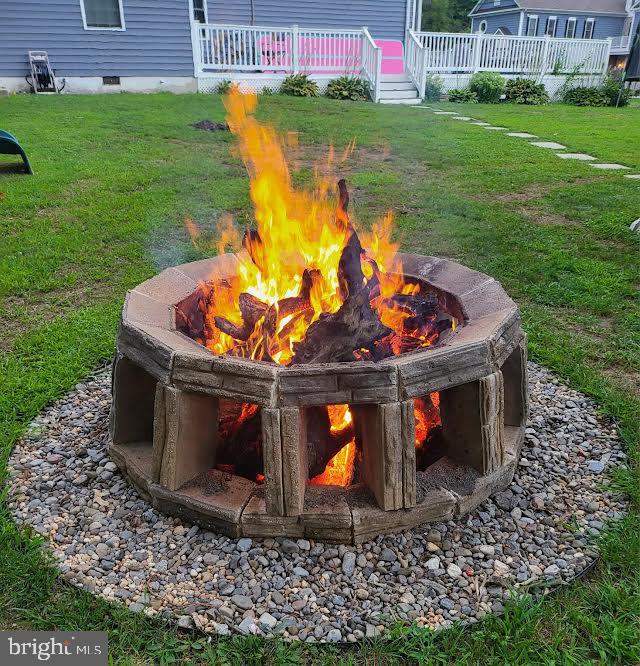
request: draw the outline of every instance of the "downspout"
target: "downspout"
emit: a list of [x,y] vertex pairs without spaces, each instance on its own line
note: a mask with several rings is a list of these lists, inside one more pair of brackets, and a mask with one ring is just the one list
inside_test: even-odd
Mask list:
[[255,25],[255,0],[250,0],[250,23],[252,26]]
[[411,29],[410,25],[411,9],[412,0],[406,0],[406,7],[405,28],[405,32]]

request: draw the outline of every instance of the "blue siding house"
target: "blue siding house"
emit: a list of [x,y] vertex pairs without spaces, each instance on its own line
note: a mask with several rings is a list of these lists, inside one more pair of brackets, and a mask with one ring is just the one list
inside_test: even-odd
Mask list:
[[611,56],[624,58],[628,55],[631,40],[640,19],[640,0],[480,0],[470,12],[472,32],[477,33],[529,36],[545,36],[581,39],[612,39]]
[[0,88],[11,90],[28,89],[25,78],[29,71],[28,51],[46,51],[57,77],[66,79],[67,91],[162,90],[184,91],[197,89],[193,23],[238,24],[249,26],[289,26],[297,23],[301,28],[356,29],[367,26],[374,39],[403,41],[406,28],[420,25],[420,8],[417,0],[325,0],[321,3],[314,0],[0,0]]

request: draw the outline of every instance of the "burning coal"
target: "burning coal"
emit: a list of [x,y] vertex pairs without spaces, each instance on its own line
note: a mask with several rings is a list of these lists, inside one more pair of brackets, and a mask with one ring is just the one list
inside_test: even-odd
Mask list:
[[[212,275],[200,288],[200,296],[190,312],[179,312],[179,329],[217,354],[228,354],[286,365],[335,361],[376,360],[435,344],[443,332],[455,326],[453,320],[439,308],[437,295],[425,284],[404,279],[397,245],[390,240],[394,221],[390,213],[369,232],[358,229],[348,211],[349,197],[345,180],[335,181],[317,172],[315,187],[309,190],[294,188],[285,157],[284,144],[272,127],[258,123],[254,115],[257,97],[232,90],[225,102],[228,126],[237,138],[238,150],[250,176],[250,193],[254,207],[255,227],[240,235],[229,219],[222,222],[218,250],[222,252],[231,245],[239,259],[238,275],[232,279]],[[187,225],[193,238],[197,238],[198,229],[190,220]]]

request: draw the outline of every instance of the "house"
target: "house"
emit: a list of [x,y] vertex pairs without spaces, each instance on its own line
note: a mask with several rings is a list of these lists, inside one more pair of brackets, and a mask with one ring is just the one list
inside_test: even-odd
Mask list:
[[631,41],[640,20],[640,0],[479,0],[470,13],[471,21],[471,32],[477,33],[513,35],[537,37],[545,36],[575,39],[612,39],[611,52],[614,62],[626,59],[629,53]]
[[[361,30],[365,25],[373,39],[403,43],[407,28],[420,26],[420,6],[417,0],[370,0],[351,3],[337,0],[177,0],[1,0],[0,5],[0,88],[11,90],[28,89],[25,78],[29,71],[28,51],[46,51],[57,77],[66,79],[66,92],[92,92],[114,90],[164,90],[181,91],[196,90],[202,48],[210,54],[219,45],[211,40],[205,44],[205,29],[200,32],[193,27],[205,24],[247,26],[241,38],[245,41],[251,29],[263,26],[295,26],[325,30]],[[262,47],[272,37],[261,37]],[[317,40],[309,38],[306,43],[316,44]],[[246,48],[241,55],[246,58]]]

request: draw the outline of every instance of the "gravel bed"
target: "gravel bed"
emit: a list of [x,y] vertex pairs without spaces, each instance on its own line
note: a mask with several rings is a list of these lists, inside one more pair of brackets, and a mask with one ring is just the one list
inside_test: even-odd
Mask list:
[[505,598],[519,588],[524,591],[535,585],[552,585],[583,572],[597,557],[594,541],[608,519],[619,519],[627,505],[622,497],[605,489],[610,470],[626,461],[615,427],[598,416],[593,402],[566,387],[547,371],[530,363],[531,412],[522,458],[512,485],[457,522],[432,524],[397,535],[379,537],[357,547],[287,539],[231,539],[159,514],[127,484],[107,455],[107,424],[110,402],[109,375],[94,376],[38,416],[10,459],[11,508],[17,520],[46,537],[64,578],[74,585],[127,605],[132,611],[173,618],[180,626],[220,634],[280,635],[287,639],[336,642],[375,636],[397,621],[436,628],[460,619],[472,623],[489,613],[501,613]]

